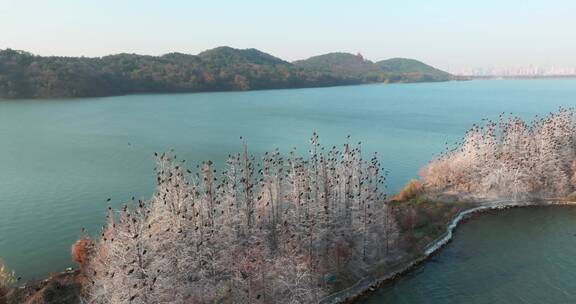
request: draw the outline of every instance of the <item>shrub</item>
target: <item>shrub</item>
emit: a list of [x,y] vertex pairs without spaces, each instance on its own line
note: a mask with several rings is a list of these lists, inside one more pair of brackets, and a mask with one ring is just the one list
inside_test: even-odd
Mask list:
[[4,297],[7,293],[9,289],[16,281],[14,272],[9,270],[2,260],[0,258],[0,304],[4,299]]
[[410,200],[424,193],[424,188],[421,182],[420,182],[416,180],[412,180],[392,199],[394,200],[403,202],[406,201]]
[[75,262],[79,264],[80,269],[84,269],[89,261],[89,257],[94,246],[94,243],[92,239],[88,237],[83,237],[76,242],[72,247],[72,257]]

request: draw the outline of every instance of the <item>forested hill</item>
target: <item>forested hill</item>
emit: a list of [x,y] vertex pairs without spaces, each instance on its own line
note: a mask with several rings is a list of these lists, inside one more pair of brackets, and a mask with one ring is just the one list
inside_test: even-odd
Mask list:
[[293,62],[296,66],[313,73],[327,73],[336,77],[347,79],[354,79],[363,83],[382,82],[423,82],[446,81],[454,78],[448,73],[440,70],[413,59],[397,58],[379,61],[375,63],[369,60],[364,59],[361,55],[355,55],[347,53],[331,53]]
[[374,63],[359,56],[345,53],[333,53],[291,63],[254,49],[236,49],[228,47],[220,47],[194,55],[172,53],[160,56],[150,56],[131,54],[121,54],[95,58],[79,57],[41,57],[22,51],[8,49],[0,51],[0,98],[44,98],[105,96],[138,93],[155,93],[221,91],[315,87],[385,82],[403,82],[446,81],[452,79],[452,75],[411,59],[391,59]]

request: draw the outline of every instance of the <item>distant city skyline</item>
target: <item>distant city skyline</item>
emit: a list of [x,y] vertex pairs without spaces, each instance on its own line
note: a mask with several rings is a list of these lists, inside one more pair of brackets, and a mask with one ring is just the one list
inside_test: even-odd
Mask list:
[[549,67],[529,65],[528,66],[512,67],[479,67],[457,68],[447,68],[446,71],[459,76],[535,76],[576,76],[576,66],[568,67],[570,66],[553,66]]
[[259,0],[206,2],[134,0],[116,1],[108,0],[88,1],[56,0],[52,1],[14,0],[0,0],[0,49],[9,48],[28,51],[40,55],[79,56],[101,56],[118,53],[135,53],[149,55],[159,55],[171,52],[196,54],[204,50],[220,46],[229,46],[237,48],[255,48],[289,61],[337,51],[363,54],[365,58],[374,61],[396,57],[413,58],[448,71],[510,70],[533,66],[542,69],[570,69],[576,66],[576,19],[573,15],[576,10],[576,0],[551,0],[547,1],[523,0],[499,1],[495,0],[475,1],[444,0],[434,1],[417,0],[392,2],[371,0],[348,1],[324,0],[313,1],[297,0],[279,2]]

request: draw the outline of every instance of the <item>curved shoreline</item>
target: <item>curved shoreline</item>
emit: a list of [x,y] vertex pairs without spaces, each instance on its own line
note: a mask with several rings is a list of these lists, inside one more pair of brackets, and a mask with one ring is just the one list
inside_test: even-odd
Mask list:
[[394,269],[385,275],[375,279],[366,278],[359,281],[351,287],[329,295],[318,301],[321,304],[329,304],[352,303],[369,293],[374,291],[385,283],[395,280],[408,273],[429,259],[436,253],[447,245],[453,238],[454,231],[460,224],[464,220],[475,214],[483,213],[488,211],[522,207],[541,206],[576,206],[576,202],[566,201],[558,199],[559,200],[531,201],[526,202],[512,201],[494,201],[482,204],[482,205],[461,211],[452,219],[446,228],[446,232],[438,238],[425,247],[423,255],[416,258],[400,266],[398,269]]

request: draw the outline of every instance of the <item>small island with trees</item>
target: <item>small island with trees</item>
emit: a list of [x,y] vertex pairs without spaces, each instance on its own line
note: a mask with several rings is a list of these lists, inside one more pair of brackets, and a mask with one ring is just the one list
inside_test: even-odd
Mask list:
[[15,275],[0,265],[0,302],[9,303],[287,303],[346,303],[412,269],[449,241],[453,230],[464,217],[480,211],[520,206],[572,204],[576,187],[576,123],[573,109],[561,109],[557,112],[530,122],[502,113],[498,121],[488,121],[472,127],[456,147],[448,149],[422,169],[420,180],[412,181],[394,197],[387,197],[384,190],[387,177],[377,154],[366,158],[362,153],[362,142],[353,143],[349,137],[341,147],[322,147],[317,133],[312,135],[309,153],[270,151],[258,160],[250,152],[243,138],[241,152],[230,155],[220,174],[210,160],[191,168],[172,151],[156,155],[157,188],[149,200],[131,199],[120,211],[109,208],[106,225],[96,238],[84,233],[72,248],[72,255],[79,269],[53,275],[48,280],[14,287]]

